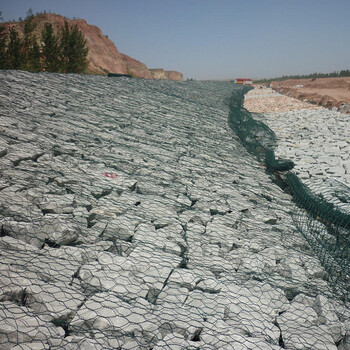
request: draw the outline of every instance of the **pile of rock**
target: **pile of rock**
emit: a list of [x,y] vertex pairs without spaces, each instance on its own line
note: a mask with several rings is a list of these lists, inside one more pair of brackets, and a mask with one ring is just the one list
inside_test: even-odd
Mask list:
[[341,113],[301,102],[295,99],[276,93],[262,94],[265,89],[254,89],[249,92],[245,99],[245,107],[252,112],[262,112],[264,115],[255,115],[254,117],[264,122],[274,131],[278,138],[278,147],[276,151],[277,156],[293,160],[296,165],[294,169],[299,177],[303,179],[320,179],[325,180],[329,178],[333,178],[350,185],[350,140],[345,130],[350,130],[350,120],[348,116]]
[[101,77],[15,72],[0,72],[0,131],[2,138],[0,153],[0,218],[1,226],[0,249],[0,343],[2,349],[77,349],[81,348],[158,349],[332,349],[349,349],[350,309],[333,295],[327,281],[327,274],[294,225],[290,214],[296,210],[289,196],[276,186],[243,147],[227,125],[228,108],[224,102],[233,87],[225,82],[191,82],[184,84],[167,81],[112,79]]
[[284,112],[298,110],[311,110],[320,109],[321,107],[286,96],[279,93],[270,88],[263,88],[261,89],[257,88],[249,91],[245,96],[244,107],[251,112],[259,113],[276,112]]

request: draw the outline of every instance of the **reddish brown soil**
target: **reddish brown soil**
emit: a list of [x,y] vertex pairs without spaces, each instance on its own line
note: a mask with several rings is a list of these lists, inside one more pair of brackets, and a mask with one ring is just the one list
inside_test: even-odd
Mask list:
[[[110,73],[127,74],[135,77],[142,78],[154,79],[152,72],[147,67],[145,64],[135,59],[120,52],[112,41],[108,39],[108,36],[104,35],[98,27],[87,23],[84,19],[79,19],[69,20],[62,16],[54,14],[42,14],[35,16],[34,21],[37,25],[34,33],[38,41],[41,35],[41,32],[44,27],[45,23],[51,23],[56,34],[63,26],[66,19],[70,25],[77,25],[79,29],[84,35],[87,42],[87,46],[89,50],[87,58],[88,62],[88,66],[87,73],[104,74]],[[14,22],[2,23],[5,27],[5,32],[9,32],[10,28],[15,28],[22,38],[24,30],[24,21],[20,22]],[[163,79],[170,79],[183,80],[183,75],[177,72],[176,78],[171,74],[163,76]]]
[[279,82],[279,81],[271,82],[271,87],[275,90],[283,94],[296,98],[300,100],[309,102],[329,108],[335,107],[340,108],[345,105],[350,104],[350,77],[344,77],[340,78],[320,78],[315,80],[309,79],[297,79],[299,80],[292,79]]

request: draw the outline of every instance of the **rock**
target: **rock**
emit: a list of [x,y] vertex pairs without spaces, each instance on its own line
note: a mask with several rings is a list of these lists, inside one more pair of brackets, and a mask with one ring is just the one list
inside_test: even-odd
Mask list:
[[234,328],[229,325],[225,322],[221,320],[218,320],[211,323],[207,322],[205,326],[200,334],[200,340],[205,344],[211,346],[215,349],[222,349],[231,350],[240,349],[245,350],[252,349],[277,350],[281,348],[277,345],[275,345],[258,338],[244,335],[239,333],[239,329],[236,333]]
[[33,245],[29,244],[26,243],[19,239],[14,238],[9,236],[3,236],[5,237],[0,237],[0,249],[9,250],[20,250],[38,252],[39,248]]
[[115,239],[128,240],[126,241],[131,240],[134,235],[135,224],[134,224],[130,218],[123,216],[121,216],[114,219],[108,221],[108,226],[107,224],[105,231],[104,229],[103,237],[106,239]]
[[133,241],[137,243],[147,243],[154,246],[160,250],[164,250],[164,251],[178,255],[180,255],[182,251],[180,246],[174,242],[168,239],[168,236],[166,230],[161,231],[155,229],[154,225],[148,224],[140,224],[136,229],[133,237]]
[[217,294],[206,293],[198,290],[190,291],[187,296],[186,294],[186,299],[184,304],[186,307],[193,308],[198,311],[204,316],[212,315],[219,317],[223,319],[225,316],[225,311],[226,307],[229,303],[229,300],[222,296]]
[[0,300],[3,301],[7,300],[12,301],[17,300],[17,302],[24,301],[27,308],[31,309],[36,314],[42,316],[50,321],[55,320],[66,321],[78,307],[84,299],[84,295],[80,292],[72,288],[70,288],[61,284],[55,284],[45,283],[38,279],[29,278],[28,274],[24,273],[24,275],[19,269],[18,272],[2,271],[2,277],[0,281],[1,289]]
[[3,229],[5,233],[15,238],[19,238],[23,241],[40,248],[46,240],[59,245],[64,244],[70,244],[74,242],[78,239],[80,232],[80,228],[72,221],[67,219],[65,215],[48,214],[41,218],[40,223],[19,222],[11,220],[3,220]]
[[288,310],[281,315],[277,317],[278,322],[281,328],[289,326],[290,323],[296,324],[304,327],[316,325],[318,321],[318,317],[317,314],[312,307],[296,302],[292,302]]
[[15,167],[21,163],[21,162],[27,160],[31,160],[35,161],[41,156],[45,153],[41,150],[31,145],[25,144],[21,144],[23,145],[16,145],[16,149],[9,149],[8,156],[7,154],[7,159],[11,161]]
[[263,312],[256,311],[256,308],[251,306],[248,304],[245,305],[243,300],[241,300],[236,304],[228,304],[225,309],[225,319],[226,323],[230,325],[236,329],[240,329],[242,332],[242,334],[251,335],[255,337],[264,339],[265,341],[269,341],[277,345],[278,345],[279,341],[280,333],[279,329],[272,323],[271,317]]
[[[350,314],[347,306],[333,299],[326,277],[308,243],[296,229],[291,214],[299,213],[289,195],[281,190],[247,152],[227,125],[227,106],[223,102],[232,92],[232,84],[225,82],[177,82],[95,77],[84,75],[36,74],[20,71],[2,71],[1,76],[0,96],[11,96],[0,100],[0,132],[10,152],[0,159],[0,218],[2,227],[0,241],[0,291],[0,303],[9,301],[28,308],[30,315],[44,315],[51,326],[62,324],[66,334],[46,345],[45,341],[33,339],[33,346],[55,349],[101,348],[110,349],[147,349],[172,346],[172,342],[195,349],[279,349],[285,342],[285,348],[313,348],[346,344]],[[290,126],[298,135],[298,142],[286,142],[283,149],[299,158],[314,146],[306,138],[312,130],[303,126],[319,113],[325,118],[318,125],[318,138],[326,134],[329,126],[344,125],[329,111],[316,110],[283,115],[273,123],[288,119],[275,134]],[[330,168],[348,161],[346,141],[323,139],[322,147],[333,151],[318,162],[324,175],[328,158],[333,159],[335,153],[342,152],[342,161],[331,161]],[[45,151],[37,160],[23,159],[16,166],[8,160],[11,151],[15,152],[18,146]],[[314,176],[306,167],[316,165],[315,151],[307,155],[302,169]],[[332,190],[341,194],[336,205],[345,205],[344,191]],[[320,236],[330,245],[335,238],[328,233]],[[325,228],[324,223],[312,227],[317,233]],[[16,320],[15,310],[7,315]],[[32,339],[23,339],[24,348]],[[308,335],[318,334],[317,340]]]
[[241,235],[239,231],[222,224],[213,221],[207,225],[206,229],[206,233],[209,237],[209,243],[214,244],[220,244],[221,248],[225,248],[229,252],[233,245],[236,246],[241,246]]
[[0,343],[3,350],[11,349],[13,345],[24,343],[29,343],[45,344],[49,347],[55,340],[64,338],[64,331],[61,327],[56,327],[44,318],[34,314],[29,308],[22,306],[18,306],[10,301],[0,302]]
[[173,333],[167,335],[153,347],[153,350],[175,350],[184,349],[193,350],[198,349],[199,345],[201,349],[208,349],[207,347],[203,347],[204,344],[201,342],[197,342],[186,340],[181,334]]
[[80,266],[80,262],[78,262],[73,259],[54,258],[44,255],[40,255],[35,252],[19,251],[21,252],[11,251],[2,251],[2,260],[0,266],[1,270],[8,269],[8,270],[17,272],[18,269],[26,272],[32,273],[45,282],[55,282],[53,283],[61,282],[66,285],[69,285]]
[[165,79],[182,81],[183,79],[183,74],[179,72],[173,71],[166,71],[163,69],[159,68],[157,69],[149,69],[150,73],[151,72],[153,79]]
[[60,245],[62,244],[66,245],[74,242],[78,239],[80,232],[80,228],[73,222],[69,220],[63,215],[47,214],[40,223],[40,231],[46,235],[48,240],[55,243]]
[[289,309],[290,305],[283,291],[279,289],[275,289],[269,284],[256,281],[248,281],[242,286],[233,283],[225,284],[225,287],[221,290],[220,295],[225,296],[228,300],[232,302],[232,307],[228,306],[227,312],[230,314],[231,312],[235,313],[238,309],[245,310],[246,305],[248,313],[251,309],[262,314],[264,318],[268,318],[272,323],[278,315],[282,312]]
[[287,330],[281,326],[282,333],[282,337],[286,348],[291,349],[309,349],[332,350],[337,350],[338,348],[335,344],[327,326],[319,325],[321,326],[309,326],[307,327],[296,325],[294,327],[291,325]]
[[158,290],[160,290],[169,276],[172,271],[181,264],[181,258],[176,255],[165,252],[162,252],[154,249],[154,247],[147,245],[139,245],[129,254],[129,258],[135,265],[135,276],[142,279],[149,287]]
[[79,269],[79,276],[81,280],[81,283],[84,289],[92,291],[109,291],[113,292],[121,298],[125,300],[131,300],[140,297],[146,297],[149,289],[144,286],[140,285],[139,281],[134,276],[132,271],[135,270],[132,260],[106,252],[102,252],[97,255],[97,260],[84,265]]
[[158,293],[156,290],[153,295],[150,292],[147,296],[148,299],[155,300],[157,305],[167,305],[170,303],[183,305],[187,299],[188,298],[188,294],[189,292],[187,288],[181,287],[177,285],[167,285]]
[[159,331],[163,336],[169,333],[177,333],[183,335],[185,339],[190,339],[194,337],[196,333],[200,332],[204,325],[203,317],[200,311],[193,308],[169,304],[168,306],[163,305],[161,306],[157,306],[153,314],[157,319],[159,326]]
[[307,348],[324,349],[330,349],[335,350],[337,349],[331,333],[327,325],[318,325],[318,315],[312,307],[293,301],[291,304],[289,309],[280,316],[277,317],[277,321],[282,333],[282,337],[286,347],[293,349]]
[[158,330],[158,324],[155,318],[151,315],[149,306],[145,300],[137,299],[133,304],[129,304],[119,299],[115,293],[97,293],[87,300],[84,304],[78,311],[70,324],[71,330],[75,333],[79,333],[80,329],[86,331],[90,329],[102,330],[106,333],[112,334],[116,336],[121,336],[130,334],[133,332],[140,332],[146,336],[152,334],[156,337]]
[[0,142],[0,158],[4,157],[8,152],[8,147],[7,143],[2,140]]
[[39,202],[38,204],[40,209],[45,213],[63,214],[73,213],[74,209],[74,195],[69,194],[60,196],[46,194]]

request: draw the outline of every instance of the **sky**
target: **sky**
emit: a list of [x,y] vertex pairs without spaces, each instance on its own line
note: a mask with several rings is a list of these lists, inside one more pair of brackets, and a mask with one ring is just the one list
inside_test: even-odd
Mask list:
[[98,26],[115,44],[120,52],[124,53],[146,64],[148,68],[161,68],[180,71],[186,78],[202,79],[268,78],[293,74],[304,74],[316,72],[326,73],[350,68],[350,0],[0,0],[0,9],[4,20],[24,18],[28,9],[32,8],[34,12],[46,10],[71,18],[83,18],[90,24]]

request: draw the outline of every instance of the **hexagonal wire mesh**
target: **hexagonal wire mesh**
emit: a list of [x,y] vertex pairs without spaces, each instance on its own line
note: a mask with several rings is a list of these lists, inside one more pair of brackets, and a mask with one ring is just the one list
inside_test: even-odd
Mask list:
[[[260,162],[268,158],[269,145],[275,146],[275,136],[261,124],[255,126],[242,106],[244,91],[228,82],[179,82],[4,71],[0,73],[0,170],[0,214],[1,226],[0,249],[0,341],[2,349],[267,349],[293,348],[332,349],[346,346],[350,313],[346,303],[336,297],[329,283],[331,272],[321,266],[313,250],[320,255],[317,244],[325,234],[330,244],[337,245],[337,231],[344,240],[343,230],[325,227],[325,222],[312,221],[313,231],[325,232],[306,242],[295,227],[292,216],[298,209],[239,142],[239,138],[248,141],[249,131],[242,122],[253,125],[248,148],[257,149]],[[236,137],[227,124],[228,112],[230,125],[235,124],[244,131],[244,136]],[[276,161],[278,171],[292,165]],[[233,92],[237,98],[226,99]],[[236,120],[242,114],[244,121]]]

